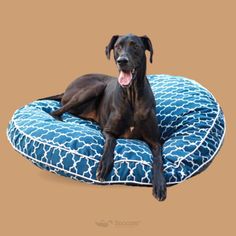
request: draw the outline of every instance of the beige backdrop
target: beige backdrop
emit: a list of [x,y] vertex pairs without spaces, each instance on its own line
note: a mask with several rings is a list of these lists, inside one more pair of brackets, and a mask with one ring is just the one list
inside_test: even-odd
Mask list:
[[[233,142],[235,114],[235,93],[234,89],[235,71],[235,4],[229,0],[201,1],[147,1],[103,1],[52,1],[48,0],[34,1],[6,1],[0,0],[0,44],[1,112],[0,203],[0,235],[95,235],[129,235],[152,233],[158,235],[235,235],[235,194],[234,172],[236,163]],[[97,186],[81,183],[40,170],[12,149],[6,138],[7,123],[16,109],[38,98],[61,92],[76,76],[92,72],[98,72],[117,75],[114,62],[106,59],[104,49],[113,34],[124,34],[130,32],[151,37],[154,48],[154,63],[148,65],[148,73],[164,73],[185,76],[196,80],[206,87],[213,93],[225,112],[227,124],[227,133],[223,147],[214,162],[206,172],[183,183],[168,189],[168,199],[162,203],[158,202],[152,197],[150,188],[119,186]]]

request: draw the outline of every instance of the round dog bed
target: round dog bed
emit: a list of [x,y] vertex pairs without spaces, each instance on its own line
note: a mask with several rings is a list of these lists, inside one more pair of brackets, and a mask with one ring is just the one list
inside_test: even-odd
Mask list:
[[[66,112],[62,117],[64,122],[55,120],[49,113],[60,107],[60,103],[56,101],[46,100],[33,102],[17,110],[14,114],[9,124],[7,135],[10,142],[15,149],[34,164],[39,167],[48,171],[82,181],[101,184],[113,184],[118,183],[140,185],[151,185],[152,169],[152,156],[149,148],[145,142],[138,140],[118,139],[115,150],[114,165],[113,169],[107,178],[105,182],[99,182],[96,178],[96,172],[103,150],[104,140],[99,126],[91,121],[81,119]],[[164,174],[168,185],[179,183],[199,173],[209,165],[219,150],[222,144],[225,132],[225,124],[223,112],[218,104],[212,94],[195,81],[180,76],[160,75],[149,75],[148,78],[156,99],[156,113],[161,133],[161,138],[164,143],[163,148]]]

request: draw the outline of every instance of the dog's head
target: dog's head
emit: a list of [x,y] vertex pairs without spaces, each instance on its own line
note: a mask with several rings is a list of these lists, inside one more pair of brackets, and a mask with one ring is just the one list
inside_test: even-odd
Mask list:
[[123,87],[129,86],[132,80],[137,72],[145,63],[146,66],[146,57],[145,52],[147,49],[150,53],[150,62],[152,63],[153,50],[151,40],[146,36],[139,37],[135,35],[130,34],[122,36],[115,35],[111,38],[110,42],[106,48],[106,54],[108,59],[110,58],[110,54],[112,49],[114,52],[114,58],[118,68],[119,72],[118,83]]

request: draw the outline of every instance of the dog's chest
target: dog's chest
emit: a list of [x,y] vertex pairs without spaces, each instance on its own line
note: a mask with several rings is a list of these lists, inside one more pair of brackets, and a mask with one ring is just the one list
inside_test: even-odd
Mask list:
[[134,129],[134,126],[130,126],[129,129],[131,133]]
[[121,137],[124,138],[128,139],[133,137],[134,133],[134,128],[136,127],[132,126],[129,126],[131,127],[128,127],[122,135]]
[[138,125],[133,121],[134,122],[130,122],[124,130],[123,135],[122,133],[121,138],[132,139],[132,138],[136,138],[138,139],[142,137],[142,135],[140,133],[140,129]]
[[136,103],[136,106],[131,107],[123,113],[126,121],[123,126],[124,130],[122,135],[120,136],[123,138],[127,138],[127,139],[131,138],[135,138],[139,139],[142,138],[141,128],[140,125],[143,126],[142,121],[146,120],[150,111],[151,110],[149,106],[143,106],[143,104]]

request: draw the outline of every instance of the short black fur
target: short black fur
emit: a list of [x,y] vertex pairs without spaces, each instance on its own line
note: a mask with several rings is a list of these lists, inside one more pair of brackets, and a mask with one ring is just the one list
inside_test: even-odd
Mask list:
[[134,138],[144,140],[149,146],[153,156],[153,193],[154,197],[161,201],[166,198],[166,184],[163,172],[163,166],[160,137],[155,111],[155,100],[149,83],[146,77],[146,57],[145,52],[147,49],[150,53],[150,62],[152,62],[153,52],[153,48],[150,39],[146,36],[139,37],[131,34],[121,36],[116,35],[111,38],[110,42],[106,48],[106,56],[110,59],[111,50],[114,50],[114,59],[120,72],[132,73],[132,80],[128,86],[122,86],[118,83],[117,78],[106,75],[98,74],[90,74],[82,76],[77,79],[70,84],[63,94],[47,97],[51,99],[61,100],[62,107],[52,113],[52,116],[61,121],[61,115],[67,111],[82,118],[92,120],[98,123],[101,127],[105,140],[104,151],[97,170],[97,180],[104,181],[113,167],[114,153],[117,138]]

